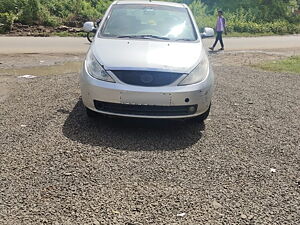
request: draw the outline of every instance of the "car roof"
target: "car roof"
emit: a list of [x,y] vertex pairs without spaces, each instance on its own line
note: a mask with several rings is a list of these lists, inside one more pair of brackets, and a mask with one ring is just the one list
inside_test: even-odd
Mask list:
[[140,4],[155,5],[170,6],[184,8],[187,6],[184,4],[177,3],[171,2],[155,1],[147,0],[120,0],[116,1],[112,4]]

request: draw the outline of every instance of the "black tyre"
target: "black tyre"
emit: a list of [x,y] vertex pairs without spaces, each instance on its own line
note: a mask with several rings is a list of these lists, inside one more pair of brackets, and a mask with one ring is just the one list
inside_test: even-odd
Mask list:
[[86,108],[86,113],[88,117],[93,118],[100,116],[98,115],[100,114],[88,108]]
[[202,121],[206,120],[209,115],[211,106],[211,103],[207,111],[204,113],[198,116],[193,118],[193,120],[199,121],[200,122],[204,122]]
[[87,38],[90,43],[92,43],[94,39],[95,33],[93,32],[88,32],[87,34]]

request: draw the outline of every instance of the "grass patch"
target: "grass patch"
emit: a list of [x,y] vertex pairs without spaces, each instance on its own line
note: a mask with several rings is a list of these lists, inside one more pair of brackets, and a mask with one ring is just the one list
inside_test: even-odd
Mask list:
[[293,56],[286,59],[282,60],[266,62],[256,65],[255,66],[255,67],[260,68],[264,70],[274,71],[279,72],[289,72],[293,73],[300,74],[300,56]]
[[277,36],[279,35],[271,32],[265,33],[255,33],[239,32],[231,32],[224,36],[225,37],[253,37],[268,36]]

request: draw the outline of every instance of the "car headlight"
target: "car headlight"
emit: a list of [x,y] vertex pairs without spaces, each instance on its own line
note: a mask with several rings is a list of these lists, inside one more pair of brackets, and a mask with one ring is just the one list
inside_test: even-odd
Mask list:
[[109,74],[105,70],[100,64],[95,57],[92,52],[92,50],[90,50],[87,55],[86,60],[86,67],[89,74],[93,77],[100,80],[110,82],[115,82]]
[[201,56],[201,60],[197,67],[181,81],[179,85],[189,85],[194,84],[200,82],[206,78],[209,72],[209,61],[207,56],[203,48],[202,49]]

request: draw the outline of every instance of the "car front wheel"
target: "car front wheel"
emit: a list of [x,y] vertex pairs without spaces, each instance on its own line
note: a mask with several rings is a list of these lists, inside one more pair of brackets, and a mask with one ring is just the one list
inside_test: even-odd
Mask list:
[[97,117],[97,116],[100,114],[88,108],[86,108],[86,113],[88,117],[93,118]]
[[209,115],[211,106],[211,103],[207,111],[204,113],[200,115],[193,118],[193,120],[199,121],[200,122],[204,122],[202,121],[206,120]]

